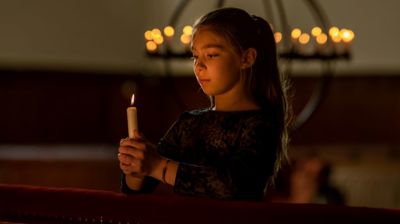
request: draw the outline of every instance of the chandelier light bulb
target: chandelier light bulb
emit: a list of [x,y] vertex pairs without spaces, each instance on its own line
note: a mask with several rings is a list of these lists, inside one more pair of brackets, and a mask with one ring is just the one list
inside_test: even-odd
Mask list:
[[294,28],[296,29],[293,29],[291,33],[291,37],[294,39],[298,39],[300,36],[302,32],[299,28]]
[[162,36],[160,29],[156,28],[154,28],[151,32],[152,38],[153,40],[158,38]]
[[192,26],[188,25],[186,25],[183,29],[183,34],[188,36],[192,35],[193,30]]
[[145,40],[149,41],[153,39],[152,34],[153,33],[149,30],[147,30],[144,34],[144,36]]
[[316,26],[317,27],[312,28],[311,32],[312,36],[316,37],[320,35],[322,33],[322,29],[320,27]]
[[324,33],[322,33],[316,37],[316,40],[317,44],[322,45],[326,44],[327,40],[328,40],[328,36]]
[[159,45],[163,44],[164,40],[165,39],[161,36],[159,36],[159,37],[154,39],[154,42],[158,45]]
[[280,43],[282,39],[282,33],[280,32],[275,32],[274,35],[275,40],[276,44]]
[[299,40],[300,44],[304,44],[303,45],[307,44],[310,40],[310,35],[306,33],[302,33],[299,38]]
[[191,39],[191,35],[182,34],[180,38],[182,44],[186,45],[190,44]]
[[338,27],[334,26],[329,29],[329,34],[331,37],[338,36],[339,36],[339,32],[340,32]]
[[153,41],[147,41],[146,44],[146,50],[150,52],[155,52],[157,49],[157,44]]
[[354,36],[354,32],[348,29],[341,29],[340,32],[341,40],[342,38],[343,42],[347,43],[351,42],[354,38],[355,34]]
[[173,27],[171,26],[166,26],[163,31],[164,31],[164,35],[167,37],[172,37],[174,35],[175,31]]

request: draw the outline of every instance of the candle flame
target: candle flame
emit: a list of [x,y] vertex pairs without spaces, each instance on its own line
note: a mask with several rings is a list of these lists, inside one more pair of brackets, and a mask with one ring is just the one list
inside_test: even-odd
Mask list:
[[134,94],[132,94],[131,101],[131,105],[135,104],[134,103],[134,98],[135,100]]

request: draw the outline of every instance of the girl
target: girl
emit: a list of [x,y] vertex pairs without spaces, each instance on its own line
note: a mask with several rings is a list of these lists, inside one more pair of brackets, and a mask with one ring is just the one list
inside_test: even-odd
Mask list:
[[[136,131],[136,139],[121,139],[118,156],[123,173],[122,184],[122,191],[126,193],[151,191],[158,182],[171,185],[176,193],[224,199],[263,200],[267,184],[273,181],[282,161],[286,157],[287,131],[286,121],[287,105],[284,86],[279,74],[274,36],[270,26],[263,18],[251,16],[243,10],[235,8],[222,8],[208,13],[195,22],[192,40],[193,67],[197,80],[205,94],[209,96],[212,107],[183,113],[160,141],[156,147],[147,141]],[[138,180],[144,177],[143,186],[138,185]]]

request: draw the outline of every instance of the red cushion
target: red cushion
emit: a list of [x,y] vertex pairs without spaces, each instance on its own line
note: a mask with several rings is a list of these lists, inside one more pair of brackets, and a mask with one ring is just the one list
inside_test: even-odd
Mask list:
[[0,185],[0,221],[21,221],[27,223],[85,222],[100,223],[140,223],[253,223],[361,223],[365,222],[369,223],[400,222],[400,209],[390,209],[309,204],[297,204],[233,201],[224,201],[173,195],[159,195],[155,194],[141,195],[126,195],[116,192],[96,190],[69,188],[59,188],[13,185]]

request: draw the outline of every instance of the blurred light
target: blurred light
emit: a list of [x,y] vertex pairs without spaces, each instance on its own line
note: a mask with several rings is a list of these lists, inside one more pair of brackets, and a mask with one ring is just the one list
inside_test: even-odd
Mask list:
[[183,34],[188,36],[192,35],[193,30],[192,26],[187,25],[187,27],[186,25],[183,29]]
[[159,37],[154,39],[153,41],[158,45],[159,45],[163,44],[164,40],[165,39],[161,36],[159,36]]
[[331,36],[332,41],[335,43],[340,43],[342,39],[340,35],[333,35],[335,36]]
[[354,38],[355,35],[354,32],[348,29],[341,29],[340,32],[341,40],[342,38],[343,42],[347,43],[351,42]]
[[148,32],[147,30],[144,34],[145,39],[148,41],[152,40],[153,39],[152,36],[152,32],[148,30]]
[[329,29],[329,34],[331,37],[338,36],[339,35],[339,31],[338,27],[334,26]]
[[322,29],[320,27],[316,26],[317,27],[312,28],[311,32],[312,36],[316,37],[320,35],[322,33]]
[[171,26],[166,26],[163,31],[164,31],[165,36],[170,37],[172,37],[174,35],[175,31],[173,27]]
[[191,35],[182,34],[180,38],[182,44],[183,43],[185,45],[186,45],[190,44],[191,40]]
[[334,43],[340,43],[342,38],[341,39],[339,28],[334,26],[335,27],[331,27],[329,30],[329,34],[331,38]]
[[316,42],[321,45],[322,45],[326,43],[328,39],[328,36],[324,33],[322,33],[316,37]]
[[280,32],[275,32],[274,35],[275,41],[276,43],[280,43],[282,39],[282,33]]
[[157,50],[157,44],[153,41],[147,41],[146,44],[146,50],[150,52],[153,52]]
[[[322,50],[326,47],[331,47],[331,43],[333,42],[335,48],[339,49],[341,54],[343,52],[348,53],[352,42],[355,36],[354,32],[349,29],[340,29],[333,25],[328,31],[328,33],[324,33],[321,27],[315,25],[310,31],[310,33],[304,32],[298,27],[294,28],[290,33],[292,40],[289,46],[279,46],[278,51],[283,51],[292,50],[298,48],[299,50],[293,52],[299,56],[305,56],[305,58],[316,58],[321,57],[322,52],[325,54],[330,52],[330,50]],[[152,53],[157,52],[157,54],[150,54],[148,55],[159,57],[170,57],[171,53],[180,57],[190,55],[188,47],[192,41],[193,27],[189,25],[183,27],[181,35],[176,35],[176,31],[174,27],[170,26],[166,26],[162,30],[155,28],[144,32],[144,37],[146,41],[146,51]],[[167,52],[172,49],[161,47],[165,42],[170,43],[173,39],[179,37],[181,44],[185,45],[184,52]],[[276,45],[283,41],[283,36],[287,34],[278,31],[274,32],[274,38]],[[333,57],[342,57],[342,55],[333,55]],[[331,41],[329,46],[326,45],[327,41]],[[301,45],[308,45],[314,45],[310,47]],[[343,48],[341,43],[345,43]],[[273,30],[273,27],[271,23],[270,25]],[[302,51],[307,48],[307,51]],[[348,54],[343,56],[348,56]]]
[[156,39],[160,37],[161,37],[161,32],[158,28],[154,28],[151,32],[152,36],[152,39]]
[[295,39],[299,38],[302,32],[299,28],[296,28],[292,30],[291,35],[292,38]]
[[310,41],[310,35],[306,33],[302,33],[299,38],[299,41],[300,43],[305,45],[306,44]]

